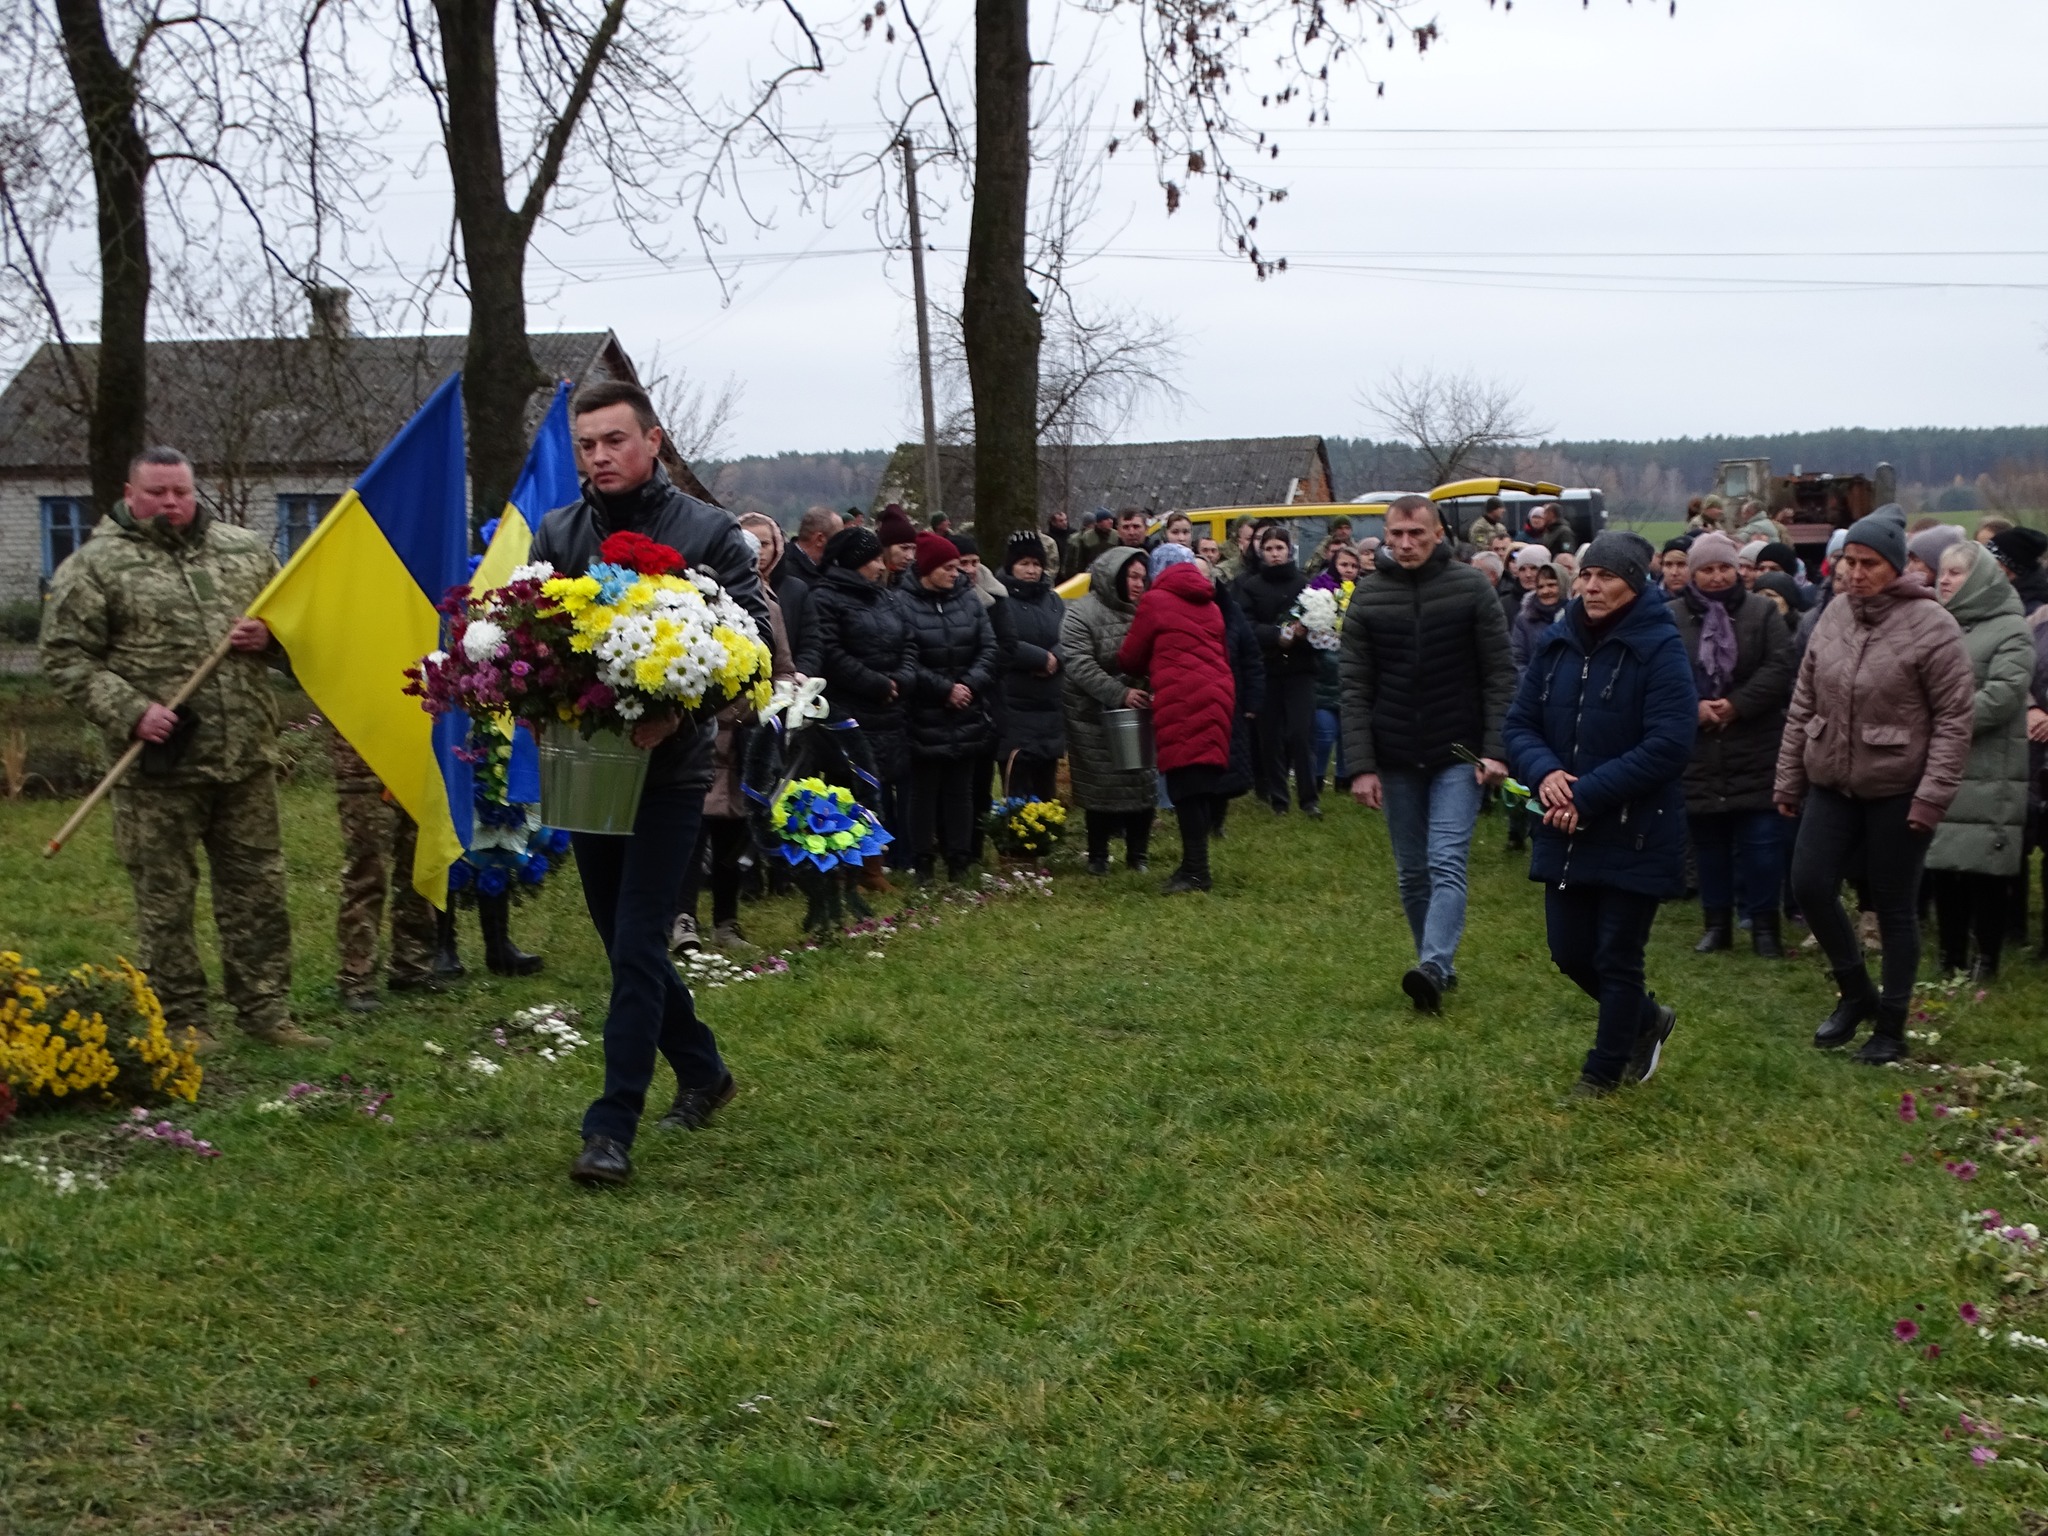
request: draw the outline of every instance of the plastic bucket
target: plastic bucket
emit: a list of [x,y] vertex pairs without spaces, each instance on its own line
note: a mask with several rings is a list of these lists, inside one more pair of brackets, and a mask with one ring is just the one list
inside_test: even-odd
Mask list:
[[1119,771],[1151,770],[1155,764],[1155,746],[1153,728],[1149,711],[1125,708],[1103,710],[1102,717],[1112,764]]
[[571,725],[551,721],[538,744],[542,821],[548,826],[566,831],[626,836],[631,833],[644,786],[650,753],[640,750],[617,731],[599,731],[587,740]]

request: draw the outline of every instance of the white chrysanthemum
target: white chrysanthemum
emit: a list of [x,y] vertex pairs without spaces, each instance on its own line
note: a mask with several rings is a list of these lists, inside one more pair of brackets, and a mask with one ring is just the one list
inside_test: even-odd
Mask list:
[[556,575],[555,569],[548,561],[538,561],[516,567],[508,574],[508,583],[532,580],[544,581]]
[[505,641],[505,631],[499,624],[487,619],[477,619],[468,624],[462,643],[465,654],[472,663],[480,664],[488,660]]

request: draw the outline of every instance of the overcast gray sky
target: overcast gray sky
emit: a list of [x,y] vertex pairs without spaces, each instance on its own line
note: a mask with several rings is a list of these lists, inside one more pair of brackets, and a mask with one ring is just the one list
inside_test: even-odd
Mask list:
[[[1216,252],[1214,216],[1198,197],[1168,220],[1145,166],[1117,156],[1106,177],[1098,223],[1113,249],[1086,270],[1090,294],[1167,317],[1184,335],[1183,401],[1132,420],[1125,437],[1372,432],[1357,392],[1393,366],[1475,368],[1521,385],[1533,414],[1562,437],[1636,437],[1870,425],[1982,425],[2048,421],[2048,127],[2037,76],[2048,51],[2048,8],[2033,0],[1950,0],[1937,11],[1895,0],[1691,0],[1670,17],[1663,5],[1523,0],[1510,12],[1452,0],[1438,13],[1444,38],[1426,57],[1387,55],[1385,96],[1340,89],[1330,126],[1288,134],[1281,164],[1293,194],[1261,227],[1292,270],[1264,283]],[[863,253],[748,267],[729,307],[703,273],[623,272],[551,292],[537,323],[613,325],[636,351],[660,343],[705,376],[737,375],[747,388],[733,441],[741,452],[886,444],[915,431],[907,269],[872,252],[873,232],[855,215],[826,230],[785,210],[778,228],[735,246],[756,253],[853,248]],[[957,288],[965,209],[932,228],[934,283]],[[1129,57],[1104,43],[1098,62],[1111,102],[1131,96]],[[853,133],[870,117],[851,94],[840,103]]]
[[[2039,107],[2048,5],[2028,0],[1710,0],[1627,4],[1622,0],[1520,0],[1510,12],[1473,0],[1442,0],[1438,46],[1374,56],[1387,90],[1340,78],[1327,127],[1280,120],[1288,201],[1261,220],[1267,252],[1290,257],[1289,273],[1262,283],[1216,248],[1217,220],[1199,189],[1168,219],[1147,163],[1122,153],[1107,164],[1093,234],[1107,248],[1081,275],[1090,299],[1160,316],[1181,336],[1180,400],[1141,411],[1122,437],[1376,433],[1358,393],[1395,367],[1476,370],[1519,386],[1533,417],[1558,436],[1627,438],[1863,426],[2014,424],[2048,422],[2048,111]],[[735,452],[886,446],[917,431],[908,266],[865,218],[874,184],[837,196],[827,218],[794,202],[781,175],[763,167],[750,187],[773,227],[757,230],[728,209],[737,286],[729,303],[698,260],[650,261],[604,224],[543,235],[531,282],[534,329],[613,327],[637,358],[659,350],[703,380],[739,379],[745,396],[729,442]],[[424,137],[398,131],[377,233],[403,266],[427,264],[447,224],[446,167]],[[1093,23],[1078,4],[1039,0],[1039,48],[1068,78],[1091,47],[1106,136],[1138,85],[1131,38]],[[828,125],[840,153],[887,144],[876,80],[891,51],[872,47],[791,104],[793,122]],[[741,78],[775,12],[733,6],[691,32],[695,79]],[[938,167],[929,175],[933,286],[957,293],[967,221],[958,187]],[[966,73],[973,9],[963,0],[930,0],[926,30],[956,85]],[[82,327],[95,309],[89,277],[74,277],[66,300]],[[457,303],[436,318],[459,329]]]

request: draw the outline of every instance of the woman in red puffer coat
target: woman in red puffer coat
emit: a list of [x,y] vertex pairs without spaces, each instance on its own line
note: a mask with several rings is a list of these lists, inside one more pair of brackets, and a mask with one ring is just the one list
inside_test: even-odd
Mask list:
[[1211,889],[1208,843],[1216,792],[1230,762],[1235,688],[1226,650],[1225,625],[1207,566],[1181,545],[1167,543],[1152,551],[1151,585],[1142,598],[1117,657],[1120,671],[1149,678],[1158,762],[1179,823],[1183,849],[1181,864],[1163,886],[1164,895]]

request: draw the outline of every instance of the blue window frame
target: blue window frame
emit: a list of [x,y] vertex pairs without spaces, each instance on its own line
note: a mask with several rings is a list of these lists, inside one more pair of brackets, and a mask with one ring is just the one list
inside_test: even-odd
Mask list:
[[84,543],[91,530],[91,521],[86,499],[79,497],[47,496],[40,499],[43,564],[42,574],[45,580],[52,577],[58,565]]
[[288,560],[299,548],[337,498],[331,495],[316,493],[279,494],[277,501],[275,552],[280,561]]

